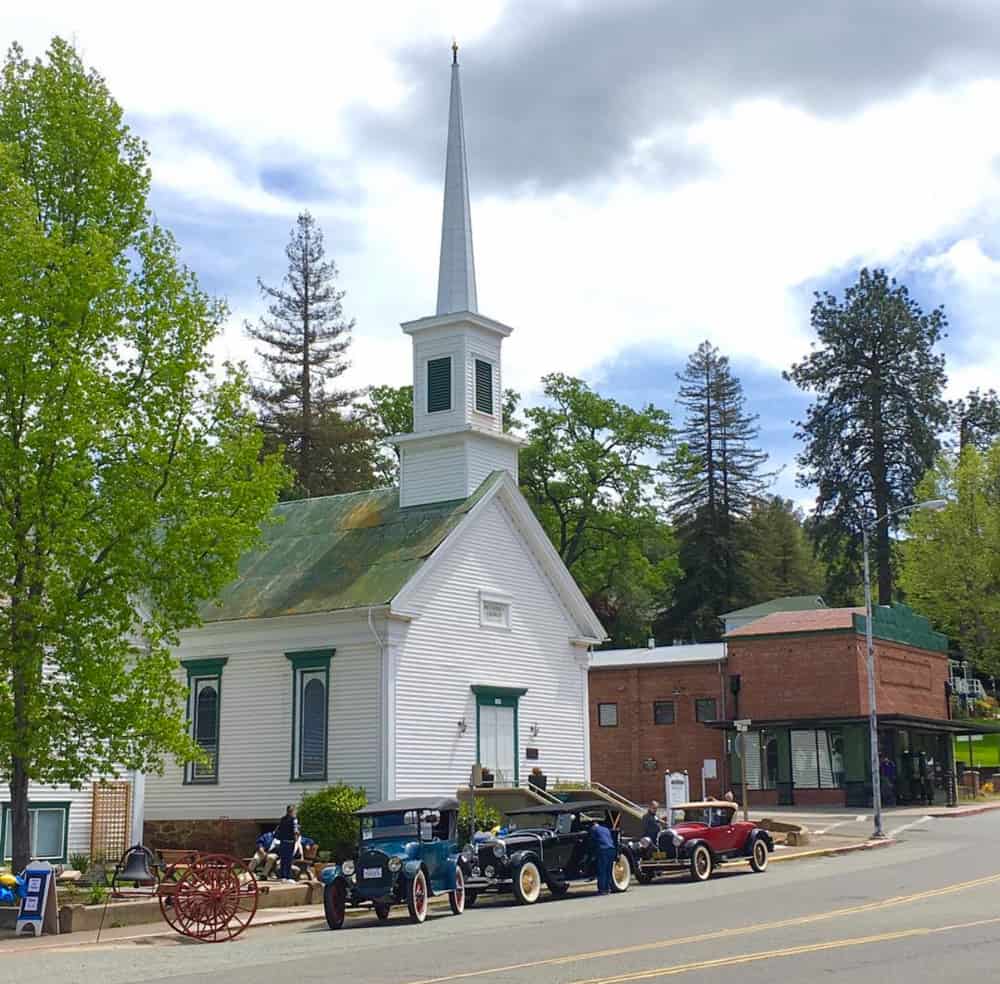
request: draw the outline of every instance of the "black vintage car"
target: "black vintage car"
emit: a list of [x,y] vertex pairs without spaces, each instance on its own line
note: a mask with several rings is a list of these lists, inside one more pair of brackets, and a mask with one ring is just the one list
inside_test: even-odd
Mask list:
[[463,853],[473,852],[472,870],[466,881],[466,904],[473,904],[480,892],[512,892],[518,904],[531,904],[537,901],[544,884],[554,896],[564,895],[572,882],[596,879],[596,857],[590,842],[590,827],[598,822],[607,825],[619,850],[612,869],[612,892],[625,892],[629,887],[632,861],[630,849],[623,843],[620,833],[621,813],[603,800],[536,806],[508,813],[508,825],[495,835],[484,838],[481,834]]

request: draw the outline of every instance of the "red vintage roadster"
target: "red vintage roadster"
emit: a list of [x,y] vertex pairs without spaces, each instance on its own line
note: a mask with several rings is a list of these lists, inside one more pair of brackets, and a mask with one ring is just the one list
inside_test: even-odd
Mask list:
[[671,810],[670,825],[662,827],[655,840],[647,836],[630,841],[637,879],[642,883],[649,883],[655,876],[687,870],[694,881],[707,881],[715,868],[729,861],[748,859],[753,872],[763,872],[767,866],[769,853],[774,849],[771,835],[751,822],[740,821],[735,818],[737,804],[729,801],[709,801],[679,804]]

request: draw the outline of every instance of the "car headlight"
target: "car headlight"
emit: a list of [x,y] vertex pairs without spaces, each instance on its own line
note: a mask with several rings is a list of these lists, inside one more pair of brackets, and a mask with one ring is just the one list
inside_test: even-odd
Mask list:
[[342,863],[341,869],[344,875],[349,876],[353,875],[355,872],[355,861],[348,859]]
[[648,850],[652,845],[652,840],[647,836],[643,836],[640,840],[638,845],[641,850],[644,851]]
[[390,872],[395,873],[401,869],[402,865],[402,860],[397,857],[391,857],[388,861],[387,866]]
[[672,841],[675,848],[680,847],[684,842],[683,836],[676,832],[672,832]]
[[504,856],[506,852],[506,847],[501,841],[493,846],[493,853],[495,857],[500,858]]
[[493,878],[495,875],[495,868],[491,865],[487,865],[484,871],[485,877],[489,878]]

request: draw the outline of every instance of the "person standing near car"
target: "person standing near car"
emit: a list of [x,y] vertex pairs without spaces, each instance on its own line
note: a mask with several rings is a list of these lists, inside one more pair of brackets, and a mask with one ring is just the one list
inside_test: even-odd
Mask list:
[[597,886],[599,895],[606,895],[610,892],[612,869],[616,853],[616,849],[611,832],[607,826],[599,822],[595,822],[591,827],[589,833],[590,844],[595,856],[597,872]]
[[643,836],[649,837],[656,845],[661,828],[661,826],[658,816],[658,802],[653,800],[649,803],[647,811],[643,817],[643,825],[642,830]]
[[291,868],[296,842],[300,834],[299,825],[294,805],[288,804],[285,814],[279,821],[275,829],[275,838],[278,842],[278,853],[280,861],[280,877],[282,881],[292,881]]

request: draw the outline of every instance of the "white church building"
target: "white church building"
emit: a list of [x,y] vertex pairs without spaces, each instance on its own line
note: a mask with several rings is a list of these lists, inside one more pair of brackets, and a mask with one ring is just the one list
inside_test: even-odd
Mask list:
[[163,847],[196,837],[202,847],[226,848],[224,828],[245,841],[251,825],[273,821],[305,792],[339,782],[363,786],[372,800],[419,794],[450,794],[467,783],[476,762],[493,772],[498,784],[523,784],[534,765],[553,779],[589,781],[587,654],[606,634],[517,487],[519,439],[503,433],[501,413],[502,344],[513,329],[478,313],[459,72],[453,59],[437,306],[435,315],[403,324],[413,348],[414,432],[395,438],[400,451],[400,487],[278,504],[280,523],[267,527],[262,545],[242,559],[238,577],[203,614],[205,624],[182,634],[178,655],[190,685],[189,716],[193,735],[210,757],[211,764],[168,768],[164,775],[146,777],[144,806],[146,842]]

